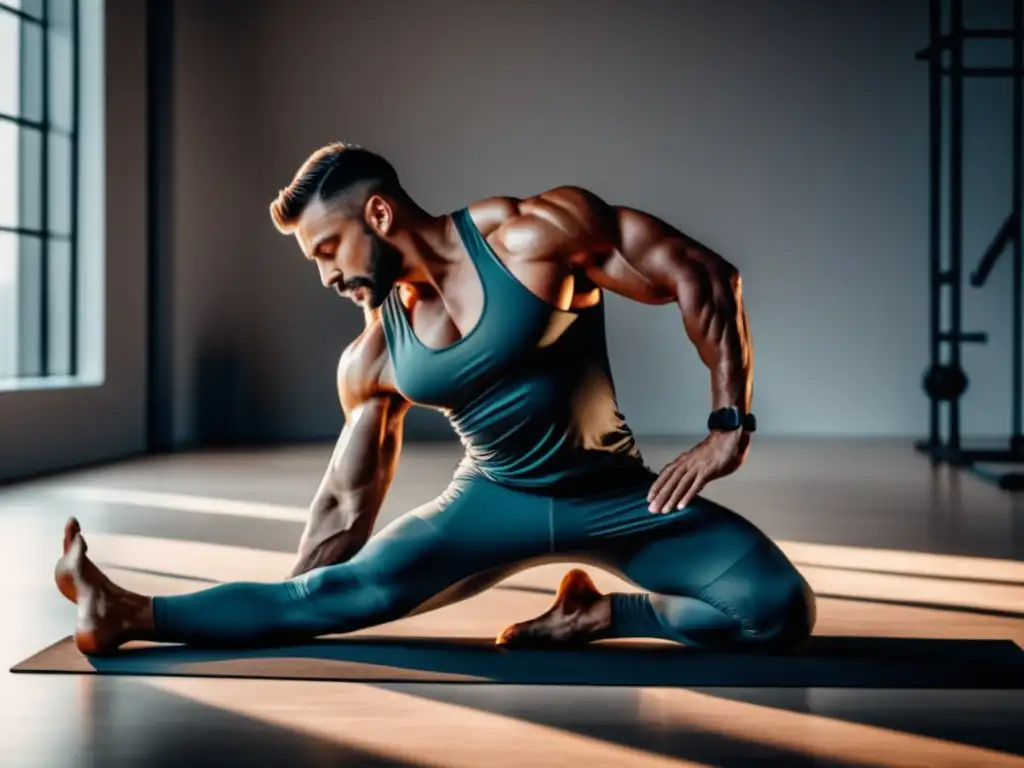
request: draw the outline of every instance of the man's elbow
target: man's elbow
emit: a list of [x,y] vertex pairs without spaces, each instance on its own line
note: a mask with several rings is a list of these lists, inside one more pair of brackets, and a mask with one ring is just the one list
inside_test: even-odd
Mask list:
[[743,284],[742,276],[739,270],[735,265],[723,258],[717,256],[705,261],[705,267],[703,271],[704,287],[705,294],[712,303],[721,308],[737,307],[742,304]]
[[742,305],[743,299],[743,283],[742,276],[738,268],[730,264],[726,268],[724,280],[728,288],[729,295],[732,303],[738,307]]
[[737,266],[721,255],[706,253],[702,261],[710,277],[719,285],[731,291],[740,292],[742,284],[742,276]]

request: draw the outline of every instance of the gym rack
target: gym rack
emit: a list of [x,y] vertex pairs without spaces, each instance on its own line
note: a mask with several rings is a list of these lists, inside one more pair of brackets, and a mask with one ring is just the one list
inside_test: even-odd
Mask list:
[[[978,467],[978,463],[1001,464],[1024,464],[1024,430],[1022,360],[1022,290],[1024,281],[1022,247],[1022,146],[1022,87],[1024,76],[1024,0],[1012,0],[1012,29],[969,28],[964,26],[963,0],[930,0],[929,46],[916,54],[916,60],[928,62],[930,199],[929,204],[930,295],[930,364],[922,382],[930,403],[930,438],[916,443],[915,448],[931,457],[932,463],[968,468],[978,476],[1007,490],[1024,489],[1024,475],[1020,472],[996,472]],[[961,365],[961,344],[988,342],[986,332],[964,332],[962,325],[963,259],[963,187],[964,81],[969,78],[1012,78],[1012,113],[1011,210],[970,277],[971,287],[982,288],[1000,255],[1009,248],[1012,252],[1012,425],[1007,449],[965,449],[961,443],[960,399],[968,387],[968,378]],[[963,62],[966,40],[1012,40],[1012,64],[1008,67],[970,67]],[[944,158],[948,169],[948,217],[943,222]],[[943,158],[943,124],[949,110],[948,156]],[[950,320],[943,328],[942,311],[944,298],[948,295]],[[948,238],[948,260],[942,257],[943,224]],[[939,423],[943,404],[946,416],[945,440]],[[944,78],[948,78],[948,106],[946,100]],[[943,361],[943,344],[949,352]],[[948,26],[944,18],[948,3]]]

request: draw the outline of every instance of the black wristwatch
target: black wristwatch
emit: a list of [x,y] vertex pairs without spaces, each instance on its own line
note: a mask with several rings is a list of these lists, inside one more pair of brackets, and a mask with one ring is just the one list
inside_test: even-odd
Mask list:
[[731,406],[713,411],[708,418],[708,430],[713,431],[733,431],[740,429],[750,432],[756,432],[756,417],[750,413],[743,413],[738,407]]

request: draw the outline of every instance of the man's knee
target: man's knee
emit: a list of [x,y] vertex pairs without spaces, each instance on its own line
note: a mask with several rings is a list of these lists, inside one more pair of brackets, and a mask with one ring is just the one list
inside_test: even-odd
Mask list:
[[398,585],[391,586],[374,577],[372,572],[356,567],[351,562],[317,569],[287,581],[293,600],[301,609],[325,616],[331,615],[357,618],[362,622],[385,622],[391,615],[401,611],[402,595]]
[[721,576],[702,597],[734,617],[740,624],[741,644],[777,648],[795,648],[805,643],[813,631],[816,621],[816,600],[812,589],[802,575],[774,543],[767,539],[757,544],[729,571]]
[[748,642],[756,645],[783,650],[800,647],[810,638],[816,623],[816,598],[809,584],[794,568],[787,587],[776,582],[774,590],[784,590],[781,595],[776,591],[771,600],[766,600],[761,610],[755,611],[745,623],[744,634]]

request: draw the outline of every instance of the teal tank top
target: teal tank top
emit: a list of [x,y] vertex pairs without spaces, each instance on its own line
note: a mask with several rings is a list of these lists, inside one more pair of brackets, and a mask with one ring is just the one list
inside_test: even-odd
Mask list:
[[553,489],[574,486],[579,482],[645,471],[635,440],[618,407],[606,347],[603,299],[592,307],[573,312],[557,309],[532,293],[506,267],[481,234],[465,208],[453,214],[454,222],[483,287],[483,309],[478,323],[458,341],[440,350],[425,346],[414,332],[396,286],[382,305],[382,321],[398,391],[411,402],[443,411],[467,451],[461,468],[481,473],[499,484],[525,489]]

